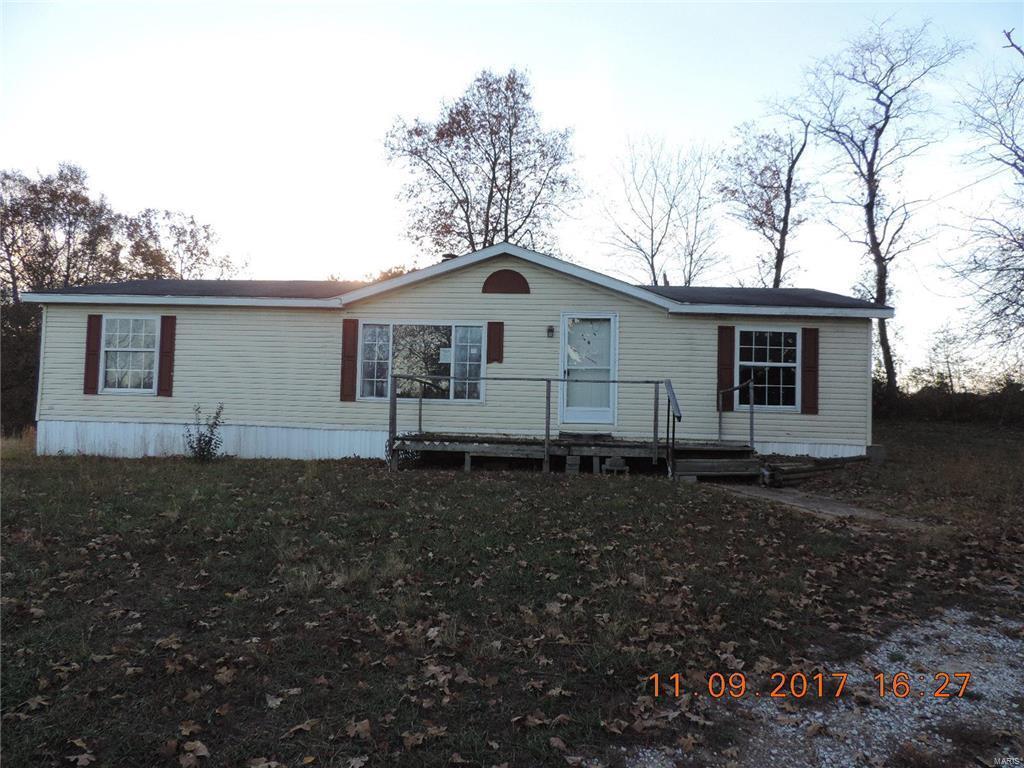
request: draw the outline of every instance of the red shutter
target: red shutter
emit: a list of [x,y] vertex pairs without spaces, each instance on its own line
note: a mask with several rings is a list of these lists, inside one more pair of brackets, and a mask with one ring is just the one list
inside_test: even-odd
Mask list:
[[801,344],[801,413],[808,414],[818,414],[819,406],[819,328],[803,328]]
[[733,411],[735,398],[734,393],[718,394],[723,390],[735,386],[734,376],[735,364],[735,326],[718,326],[717,382],[716,397],[716,410],[720,407],[722,411]]
[[355,401],[357,392],[358,362],[359,325],[358,319],[343,319],[342,347],[341,384],[340,401]]
[[95,395],[98,391],[100,359],[100,351],[102,331],[102,315],[92,314],[87,317],[86,349],[85,354],[84,377],[83,393],[89,395]]
[[173,381],[176,341],[176,316],[161,316],[160,323],[157,392],[157,396],[171,397],[173,393]]
[[488,322],[487,327],[487,363],[503,363],[504,322]]

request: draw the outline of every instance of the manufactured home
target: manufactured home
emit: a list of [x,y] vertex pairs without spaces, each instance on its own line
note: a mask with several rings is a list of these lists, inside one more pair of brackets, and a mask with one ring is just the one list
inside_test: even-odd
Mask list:
[[739,446],[765,453],[834,457],[863,456],[872,441],[871,398],[872,319],[892,317],[892,308],[818,290],[639,286],[519,246],[500,244],[381,282],[145,280],[87,286],[24,296],[44,306],[37,412],[38,451],[42,454],[77,453],[132,457],[182,454],[184,430],[197,404],[208,414],[223,402],[225,453],[245,457],[322,458],[395,456],[402,450],[453,450],[475,455],[559,456],[644,456],[669,464],[672,450]]

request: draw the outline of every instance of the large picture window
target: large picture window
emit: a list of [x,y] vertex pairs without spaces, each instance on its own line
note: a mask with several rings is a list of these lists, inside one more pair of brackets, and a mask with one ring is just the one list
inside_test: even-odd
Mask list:
[[401,379],[397,382],[397,397],[402,398],[419,398],[449,400],[479,400],[481,396],[481,378],[483,355],[483,327],[478,325],[459,325],[363,323],[361,335],[361,351],[360,398],[388,398],[390,375],[397,374],[421,377],[421,381]]
[[110,391],[126,391],[155,392],[155,378],[157,339],[157,322],[155,318],[138,318],[104,317],[103,332],[103,344],[102,389]]
[[[755,406],[782,407],[797,407],[798,331],[739,330],[738,349],[738,384],[742,384],[753,378],[754,383],[753,396]],[[738,404],[750,405],[750,392],[745,386],[738,389]]]

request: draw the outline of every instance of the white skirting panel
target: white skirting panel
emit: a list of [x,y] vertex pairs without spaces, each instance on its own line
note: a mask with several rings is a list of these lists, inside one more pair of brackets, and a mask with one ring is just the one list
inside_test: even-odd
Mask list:
[[[37,453],[42,455],[79,454],[128,457],[179,455],[185,453],[184,426],[175,424],[120,422],[42,420],[37,423]],[[247,458],[328,459],[353,457],[384,458],[387,438],[387,431],[226,425],[221,428],[223,454]]]
[[808,456],[816,458],[842,458],[864,456],[866,452],[866,446],[860,445],[827,443],[795,442],[760,442],[755,440],[755,450],[762,454],[775,454],[797,456]]

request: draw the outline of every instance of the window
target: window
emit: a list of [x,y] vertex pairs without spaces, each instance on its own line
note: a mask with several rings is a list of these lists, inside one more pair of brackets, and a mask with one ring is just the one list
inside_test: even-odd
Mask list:
[[453,356],[454,369],[453,374],[453,398],[475,400],[480,399],[480,381],[482,361],[483,329],[479,326],[454,326],[455,342]]
[[387,397],[390,359],[390,326],[385,324],[363,324],[362,329],[362,337],[361,342],[362,358],[360,384],[360,397]]
[[390,375],[397,374],[422,377],[422,381],[404,379],[397,381],[397,398],[418,398],[422,392],[423,399],[458,400],[481,400],[481,381],[483,354],[483,327],[478,325],[451,325],[363,323],[361,334],[360,398],[385,398],[389,396]]
[[102,389],[109,391],[126,391],[155,392],[157,336],[157,320],[153,318],[104,317],[103,344]]
[[[738,355],[738,384],[745,384],[751,377],[754,381],[753,396],[755,406],[796,408],[797,399],[798,331],[739,330]],[[738,389],[738,401],[740,405],[749,405],[750,392],[745,386]]]
[[420,325],[393,325],[392,373],[423,377],[422,381],[403,379],[397,380],[398,397],[417,398],[422,388],[424,399],[450,399],[451,354],[452,326]]

